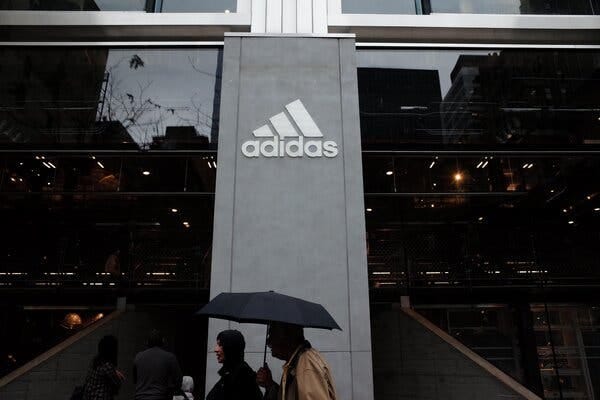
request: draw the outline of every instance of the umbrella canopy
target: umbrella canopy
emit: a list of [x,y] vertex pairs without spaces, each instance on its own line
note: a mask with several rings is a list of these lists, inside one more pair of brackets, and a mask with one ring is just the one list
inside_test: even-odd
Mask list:
[[308,328],[333,329],[342,330],[322,305],[271,291],[268,292],[236,293],[221,293],[197,312],[197,314],[220,319],[230,320],[242,323],[249,323],[268,324],[272,322],[279,322],[297,325]]

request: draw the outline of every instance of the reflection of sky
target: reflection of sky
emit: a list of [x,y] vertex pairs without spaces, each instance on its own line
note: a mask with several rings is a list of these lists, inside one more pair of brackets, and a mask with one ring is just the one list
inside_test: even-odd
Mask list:
[[[163,136],[167,126],[194,126],[199,134],[210,138],[213,111],[218,49],[172,50],[117,49],[110,51],[107,63],[106,71],[110,73],[110,84],[103,115],[106,116],[110,108],[112,120],[119,120],[127,129],[137,144],[150,143],[153,136]],[[145,66],[131,67],[130,61],[136,54],[143,62]]]
[[[510,14],[520,14],[520,8],[521,0],[431,0],[431,11],[434,13],[471,13]],[[342,0],[342,13],[370,14],[412,14],[421,13],[422,11],[417,12],[417,7],[418,1],[412,0]]]
[[158,0],[158,3],[162,2],[162,6],[158,8],[163,12],[210,12],[221,13],[227,10],[234,12],[236,11],[236,6],[237,0],[162,0]]
[[102,11],[145,11],[145,0],[94,0],[98,7]]
[[431,0],[431,8],[434,13],[471,13],[508,14],[520,14],[520,0]]
[[342,0],[342,13],[369,14],[374,13],[385,14],[416,14],[415,0]]
[[439,51],[421,50],[399,50],[395,51],[365,50],[357,51],[357,62],[359,68],[384,68],[403,69],[426,70],[438,70],[442,97],[445,97],[452,83],[450,75],[460,55],[486,55],[491,52],[489,50],[471,51],[463,51],[459,52],[448,50]]
[[[212,12],[221,13],[227,10],[235,13],[237,0],[156,0],[156,12]],[[94,0],[101,11],[144,11],[146,0]]]

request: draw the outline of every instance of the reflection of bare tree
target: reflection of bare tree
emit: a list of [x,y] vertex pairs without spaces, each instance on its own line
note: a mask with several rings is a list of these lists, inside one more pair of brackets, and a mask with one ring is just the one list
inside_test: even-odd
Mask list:
[[[114,64],[107,68],[107,80],[105,92],[106,104],[106,110],[101,117],[105,121],[119,121],[123,126],[142,148],[147,148],[152,141],[153,136],[161,136],[165,134],[166,125],[172,126],[176,125],[193,126],[200,135],[209,137],[214,120],[211,115],[205,111],[205,104],[202,100],[201,93],[196,91],[189,100],[188,105],[162,104],[149,95],[153,84],[152,80],[137,82],[135,91],[123,87],[131,87],[131,84],[125,85],[118,72],[123,62],[127,62],[131,70],[142,70],[147,64],[139,55],[135,54],[129,57],[123,57]],[[188,57],[193,70],[205,75],[216,76],[200,69],[193,63],[192,59]]]

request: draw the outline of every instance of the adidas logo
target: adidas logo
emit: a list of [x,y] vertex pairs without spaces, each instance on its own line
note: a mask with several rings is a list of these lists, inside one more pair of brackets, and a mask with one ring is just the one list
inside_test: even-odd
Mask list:
[[[253,135],[257,140],[250,140],[243,143],[241,149],[243,155],[250,158],[265,157],[292,157],[297,158],[306,156],[312,158],[325,157],[332,158],[337,156],[338,152],[337,143],[333,141],[322,141],[323,134],[300,100],[296,100],[285,106],[286,111],[269,118],[270,123],[277,134],[276,136],[268,123],[253,131]],[[295,126],[287,115],[294,121]]]

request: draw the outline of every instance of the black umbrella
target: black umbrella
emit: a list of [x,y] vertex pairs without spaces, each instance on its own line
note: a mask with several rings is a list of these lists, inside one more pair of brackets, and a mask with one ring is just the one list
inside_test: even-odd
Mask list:
[[[279,322],[297,325],[308,328],[333,329],[342,330],[322,305],[271,291],[267,292],[235,293],[221,293],[196,313],[210,317],[246,323],[268,324],[272,322]],[[266,358],[266,342],[265,344],[265,360]]]

